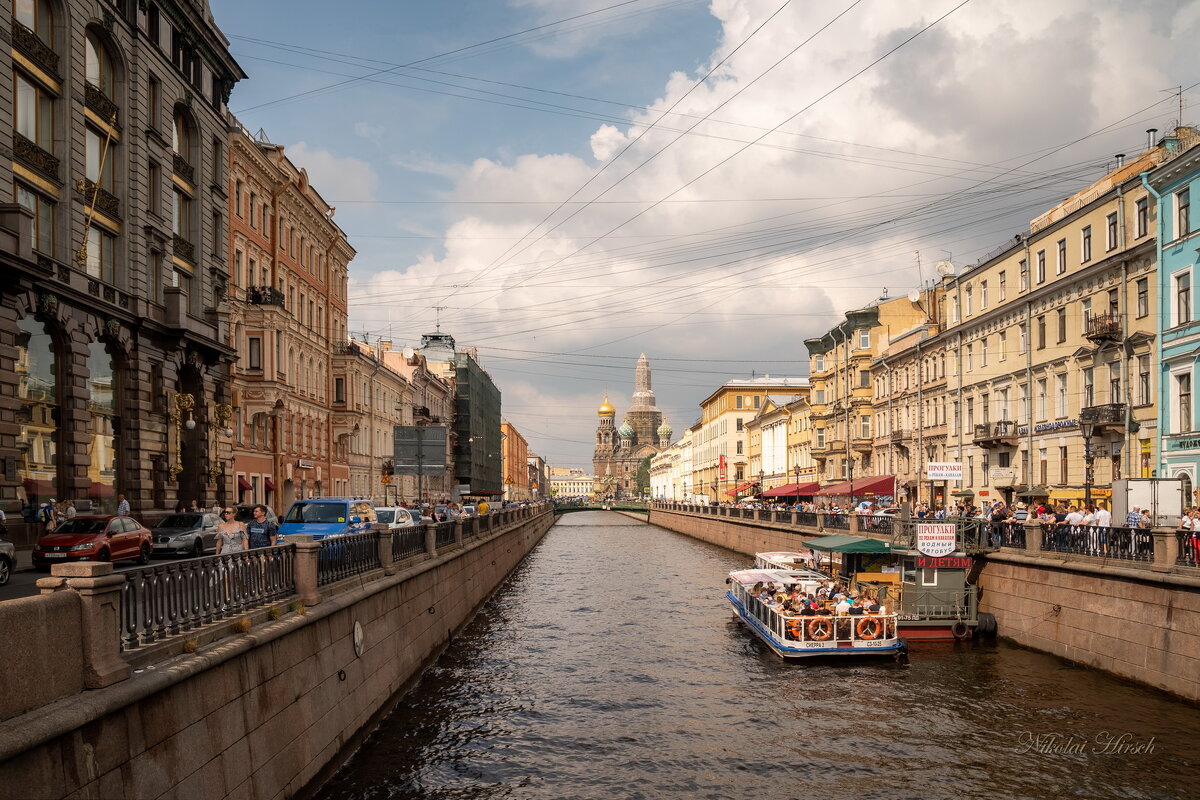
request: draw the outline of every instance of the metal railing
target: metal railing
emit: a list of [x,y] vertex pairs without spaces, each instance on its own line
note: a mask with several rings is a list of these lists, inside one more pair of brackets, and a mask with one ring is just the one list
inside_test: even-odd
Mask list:
[[796,521],[798,525],[802,525],[814,527],[818,527],[818,516],[817,512],[799,511],[794,513],[796,514]]
[[317,565],[317,585],[322,586],[358,574],[379,568],[377,535],[373,532],[359,534],[329,537],[319,542]]
[[882,534],[890,536],[892,532],[893,528],[894,517],[890,515],[872,514],[864,514],[858,516],[859,528],[860,531],[866,533]]
[[442,522],[435,524],[435,542],[436,546],[439,551],[452,546],[456,543],[454,532],[454,522]]
[[974,621],[976,617],[976,608],[978,600],[977,587],[970,586],[960,589],[926,589],[906,587],[900,595],[900,613],[906,616],[915,616],[922,620],[931,619],[957,619]]
[[1103,558],[1148,562],[1154,561],[1154,544],[1151,530],[1136,528],[1088,526],[1052,525],[1042,527],[1042,547],[1044,551],[1068,553]]
[[849,515],[845,513],[821,513],[821,527],[834,530],[844,530],[849,531],[850,527],[850,522]]
[[131,650],[273,602],[295,593],[295,548],[292,544],[175,562],[124,572],[125,581],[120,594],[121,644],[122,650]]
[[393,563],[425,553],[425,543],[424,530],[422,526],[414,526],[393,530],[391,534],[392,554]]
[[999,532],[1001,547],[1020,549],[1026,549],[1026,537],[1025,526],[1021,523],[1003,526]]
[[1088,406],[1081,409],[1079,416],[1080,421],[1088,421],[1101,424],[1124,424],[1126,420],[1126,403],[1110,403],[1106,404]]
[[1186,531],[1177,531],[1176,535],[1178,546],[1178,554],[1176,560],[1176,565],[1194,567],[1200,566],[1200,534]]

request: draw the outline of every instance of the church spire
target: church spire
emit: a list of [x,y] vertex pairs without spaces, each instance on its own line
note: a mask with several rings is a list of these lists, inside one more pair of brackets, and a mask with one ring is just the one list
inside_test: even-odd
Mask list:
[[635,389],[631,411],[653,409],[656,404],[654,394],[651,387],[651,373],[649,363],[645,353],[641,353],[638,359],[635,371]]

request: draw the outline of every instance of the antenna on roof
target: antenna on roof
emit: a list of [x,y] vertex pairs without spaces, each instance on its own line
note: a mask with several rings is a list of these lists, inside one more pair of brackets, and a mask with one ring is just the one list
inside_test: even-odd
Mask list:
[[434,308],[435,312],[436,331],[440,333],[440,311],[445,309],[445,307],[438,306]]

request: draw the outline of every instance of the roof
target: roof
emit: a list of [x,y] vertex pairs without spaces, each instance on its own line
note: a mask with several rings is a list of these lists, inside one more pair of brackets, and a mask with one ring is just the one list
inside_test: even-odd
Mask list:
[[804,545],[814,550],[825,552],[848,553],[891,553],[891,546],[882,540],[845,534],[838,534],[815,539],[805,540]]

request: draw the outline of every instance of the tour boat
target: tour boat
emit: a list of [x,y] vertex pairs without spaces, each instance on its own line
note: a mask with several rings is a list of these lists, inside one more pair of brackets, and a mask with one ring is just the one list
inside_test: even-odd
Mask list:
[[905,652],[905,644],[898,636],[897,618],[894,613],[878,613],[838,616],[805,616],[782,613],[779,609],[770,607],[751,593],[756,584],[773,584],[780,588],[798,584],[803,593],[815,593],[824,577],[807,570],[752,569],[731,572],[727,581],[729,587],[726,596],[738,618],[750,627],[776,654],[785,659],[795,659],[829,656],[839,657],[892,655],[897,656]]

